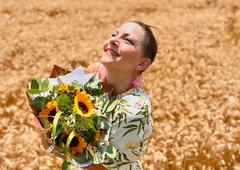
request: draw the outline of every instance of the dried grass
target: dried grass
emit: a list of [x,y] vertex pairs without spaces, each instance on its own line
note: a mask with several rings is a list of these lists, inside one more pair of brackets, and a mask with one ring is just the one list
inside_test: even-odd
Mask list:
[[115,27],[128,20],[141,20],[151,25],[157,26],[159,30],[154,30],[159,43],[159,52],[156,60],[152,67],[145,73],[146,88],[149,92],[154,110],[155,126],[154,132],[150,140],[148,151],[141,159],[145,170],[165,169],[169,170],[192,169],[215,170],[240,169],[240,72],[239,68],[240,62],[240,0],[188,0],[180,1],[174,0],[122,1],[99,0],[85,1],[70,0],[54,1],[21,0],[17,1],[11,0],[1,0],[0,5],[0,93],[0,169],[38,169],[42,170],[49,169],[61,169],[61,160],[45,152],[42,147],[37,133],[34,129],[31,120],[33,116],[30,112],[25,95],[25,86],[31,78],[41,76],[48,76],[54,64],[69,68],[73,59],[81,65],[86,65],[97,60],[101,54],[101,44],[111,33]]

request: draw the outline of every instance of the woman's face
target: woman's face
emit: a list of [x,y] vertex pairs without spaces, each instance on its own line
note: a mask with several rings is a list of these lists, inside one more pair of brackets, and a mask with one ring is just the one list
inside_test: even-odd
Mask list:
[[141,44],[144,39],[144,30],[137,24],[133,22],[128,22],[123,24],[120,28],[113,32],[112,36],[104,42],[103,47],[103,53],[102,57],[99,61],[109,69],[107,70],[112,69],[120,71],[134,72],[143,59],[142,49],[142,45]]

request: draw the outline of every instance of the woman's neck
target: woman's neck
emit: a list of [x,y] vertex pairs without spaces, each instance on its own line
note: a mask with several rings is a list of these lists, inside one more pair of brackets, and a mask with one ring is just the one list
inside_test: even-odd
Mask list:
[[107,78],[106,78],[108,85],[109,83],[112,87],[113,85],[113,94],[119,94],[124,92],[130,89],[132,85],[132,83],[135,77],[134,73],[125,72],[121,72],[112,70],[110,72],[108,69],[107,74]]

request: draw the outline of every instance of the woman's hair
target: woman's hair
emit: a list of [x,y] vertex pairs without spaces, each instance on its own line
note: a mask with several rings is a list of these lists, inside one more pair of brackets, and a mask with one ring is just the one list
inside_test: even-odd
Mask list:
[[151,27],[153,27],[153,28],[155,27],[146,24],[140,21],[129,21],[137,24],[143,29],[145,33],[145,36],[143,42],[142,41],[143,53],[144,57],[149,58],[151,61],[152,62],[154,61],[157,51],[157,42],[152,32]]

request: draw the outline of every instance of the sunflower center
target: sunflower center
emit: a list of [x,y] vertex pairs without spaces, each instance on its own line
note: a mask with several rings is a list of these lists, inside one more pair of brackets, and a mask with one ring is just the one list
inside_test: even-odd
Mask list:
[[88,108],[87,107],[84,103],[80,102],[78,102],[78,105],[84,115],[85,114],[88,112]]
[[50,111],[48,115],[48,120],[51,124],[52,123],[54,119],[54,115],[55,116],[57,112],[56,113],[56,109],[54,109]]
[[66,144],[68,136],[64,136],[62,140],[63,143]]
[[77,137],[73,137],[73,138],[70,144],[70,147],[74,147],[78,146],[79,142],[78,138]]

